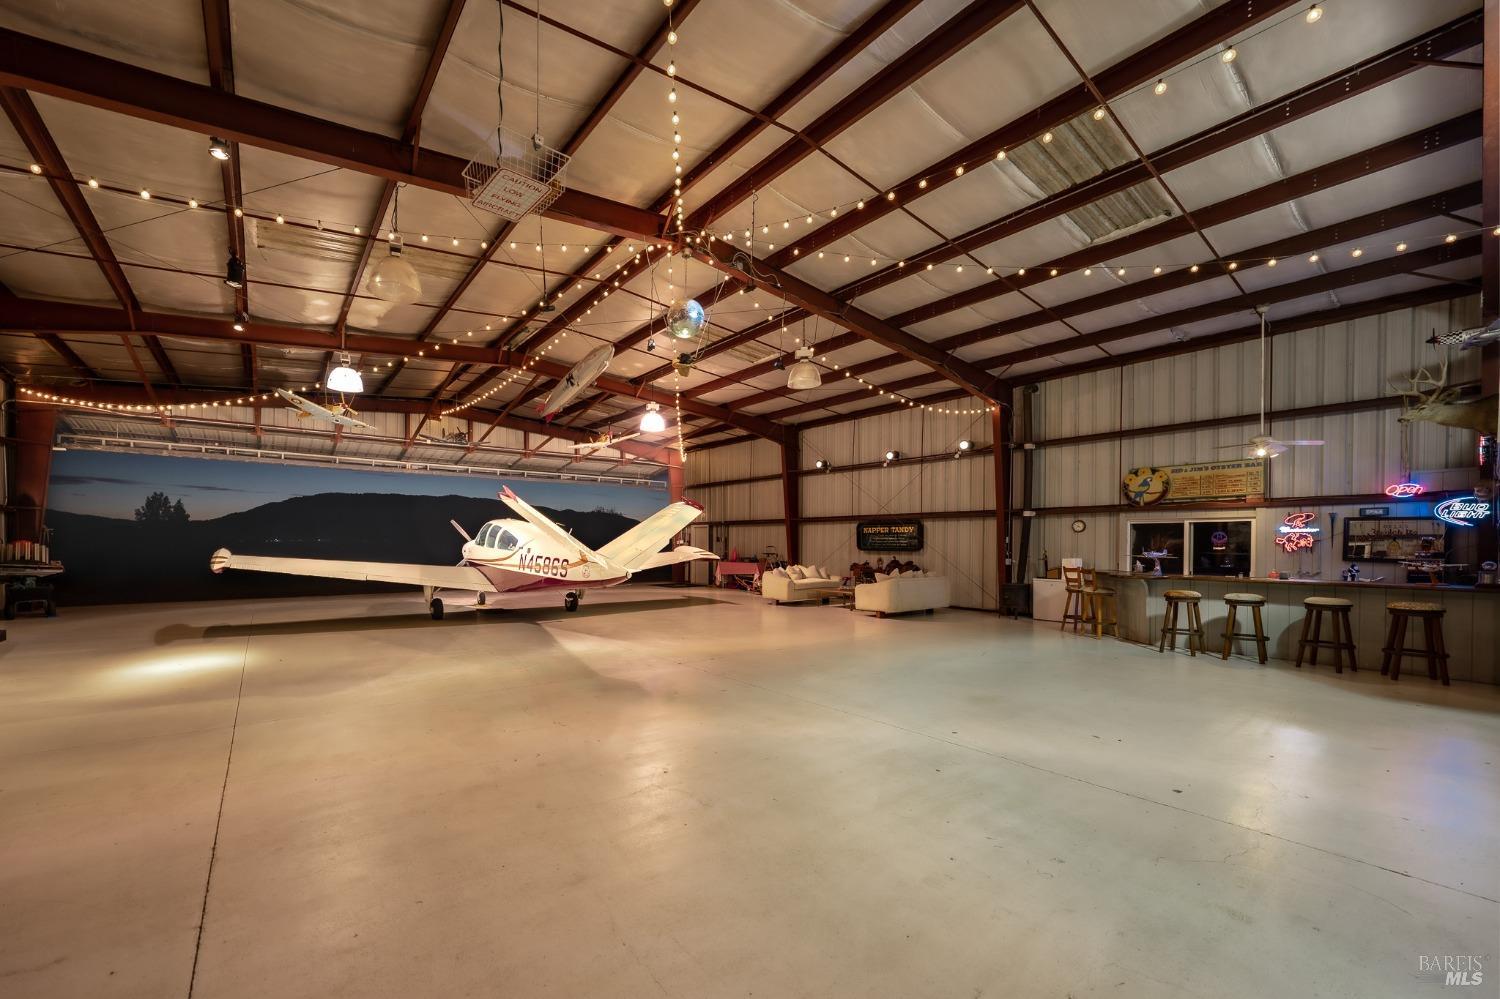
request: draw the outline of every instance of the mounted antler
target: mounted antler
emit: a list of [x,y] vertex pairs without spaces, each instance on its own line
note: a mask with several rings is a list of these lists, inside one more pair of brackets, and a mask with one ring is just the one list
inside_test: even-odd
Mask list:
[[[1413,375],[1407,377],[1409,388],[1403,389],[1387,379],[1387,385],[1404,399],[1415,398],[1418,404],[1433,403],[1457,395],[1460,390],[1448,388],[1448,359],[1444,358],[1437,378],[1433,378],[1425,364]],[[1423,391],[1423,386],[1428,387],[1429,391]]]
[[1403,389],[1387,381],[1388,386],[1402,398],[1403,412],[1398,418],[1401,423],[1430,422],[1445,426],[1471,430],[1483,434],[1494,435],[1500,422],[1495,397],[1459,401],[1464,394],[1463,386],[1448,386],[1448,361],[1445,357],[1436,379],[1425,366],[1408,378],[1409,388]]

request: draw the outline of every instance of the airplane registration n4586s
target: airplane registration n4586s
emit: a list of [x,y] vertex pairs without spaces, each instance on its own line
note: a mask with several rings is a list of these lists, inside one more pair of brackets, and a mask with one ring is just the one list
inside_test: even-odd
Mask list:
[[216,574],[228,569],[415,585],[421,587],[434,620],[444,616],[440,590],[473,590],[483,605],[486,595],[548,589],[564,589],[564,606],[569,612],[577,609],[584,589],[616,585],[645,570],[702,559],[718,559],[716,554],[687,545],[661,549],[704,511],[700,505],[687,501],[672,503],[595,551],[582,543],[505,487],[498,495],[520,518],[488,521],[476,535],[470,537],[457,522],[450,522],[464,538],[458,565],[431,565],[272,557],[236,554],[222,548],[213,552],[210,567]]

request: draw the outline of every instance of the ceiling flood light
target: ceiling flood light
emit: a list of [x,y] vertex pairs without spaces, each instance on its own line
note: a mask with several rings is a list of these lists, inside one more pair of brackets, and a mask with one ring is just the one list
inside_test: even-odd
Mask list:
[[249,316],[247,312],[243,311],[238,311],[235,315],[233,329],[237,332],[244,332],[245,328],[249,321]]
[[246,282],[246,270],[243,260],[231,254],[227,261],[224,282],[228,287],[237,290],[242,289]]
[[817,366],[811,359],[814,355],[814,350],[809,346],[798,348],[795,354],[797,361],[787,371],[787,389],[795,391],[815,389],[821,386],[822,382],[821,374]]
[[340,355],[339,365],[330,371],[326,380],[327,390],[348,394],[357,394],[363,391],[363,385],[360,373],[353,367],[350,355],[346,353]]
[[211,137],[208,150],[209,154],[214,158],[221,161],[228,161],[230,158],[230,147],[227,141],[218,137]]
[[368,285],[369,290],[379,299],[396,305],[409,304],[417,300],[421,293],[421,281],[414,267],[403,256],[404,240],[398,231],[390,235],[388,246],[388,254],[379,260],[373,269]]
[[657,433],[666,430],[666,422],[660,411],[660,405],[655,401],[648,403],[647,408],[640,421],[640,432],[645,433]]

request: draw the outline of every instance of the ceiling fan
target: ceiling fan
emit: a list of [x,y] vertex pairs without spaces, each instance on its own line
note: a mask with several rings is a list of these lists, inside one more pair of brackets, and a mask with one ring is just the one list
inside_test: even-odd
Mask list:
[[1259,432],[1247,442],[1219,446],[1217,450],[1244,448],[1248,458],[1271,458],[1286,452],[1290,446],[1322,446],[1325,442],[1321,440],[1280,440],[1267,433],[1266,406],[1267,380],[1266,346],[1267,336],[1266,317],[1268,306],[1259,305],[1254,308],[1260,318],[1260,387]]

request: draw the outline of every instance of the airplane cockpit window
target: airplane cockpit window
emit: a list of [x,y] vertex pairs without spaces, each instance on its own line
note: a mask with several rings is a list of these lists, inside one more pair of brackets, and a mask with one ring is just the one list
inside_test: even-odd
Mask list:
[[507,530],[500,530],[498,538],[493,543],[492,547],[502,551],[511,551],[518,547],[519,543],[519,539]]
[[499,528],[497,524],[489,523],[484,526],[476,540],[477,544],[483,547],[491,547],[491,541]]

